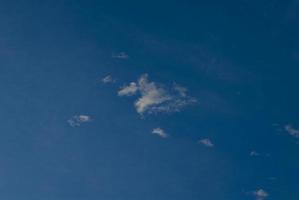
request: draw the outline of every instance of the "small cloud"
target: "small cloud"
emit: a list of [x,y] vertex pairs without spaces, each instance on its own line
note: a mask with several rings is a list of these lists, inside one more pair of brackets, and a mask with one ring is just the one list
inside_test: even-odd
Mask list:
[[285,126],[285,130],[289,133],[288,134],[294,137],[299,138],[299,130],[294,128],[293,127],[293,126],[289,124]]
[[118,92],[118,96],[131,96],[135,94],[137,92],[138,88],[136,83],[135,82],[131,82],[128,86],[125,86],[121,88]]
[[102,81],[104,84],[113,83],[115,82],[115,78],[114,80],[113,77],[110,75],[105,76],[102,80]]
[[159,137],[163,138],[167,138],[168,136],[168,135],[163,129],[159,128],[155,128],[154,130],[153,128],[152,134],[158,135]]
[[269,195],[266,191],[262,189],[259,189],[255,191],[254,190],[253,194],[256,198],[256,200],[263,200],[269,196]]
[[76,115],[72,117],[66,122],[68,122],[70,126],[74,127],[78,127],[79,126],[83,123],[89,122],[91,121],[91,117],[87,115]]
[[120,53],[112,55],[113,58],[122,59],[128,59],[129,58],[128,54],[124,52],[120,52]]
[[214,147],[214,145],[211,141],[210,139],[207,138],[203,139],[202,139],[197,142],[207,147],[211,147],[210,148]]
[[147,74],[144,74],[139,78],[137,83],[133,82],[128,86],[123,87],[118,93],[119,96],[129,96],[133,95],[137,93],[141,96],[136,100],[134,104],[137,112],[142,115],[142,114],[147,113],[149,114],[163,112],[178,112],[188,105],[198,102],[196,99],[187,95],[187,89],[181,86],[175,85],[172,89],[168,89],[154,82],[149,82]]
[[250,154],[250,156],[254,157],[259,156],[261,155],[259,153],[255,151],[251,151]]

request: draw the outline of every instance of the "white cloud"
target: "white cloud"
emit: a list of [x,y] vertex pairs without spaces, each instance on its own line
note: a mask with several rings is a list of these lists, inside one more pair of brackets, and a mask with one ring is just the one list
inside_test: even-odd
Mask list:
[[139,92],[140,96],[135,102],[136,111],[140,114],[149,113],[147,114],[162,112],[179,112],[183,107],[192,104],[198,101],[194,98],[187,96],[187,89],[181,86],[175,85],[172,89],[168,90],[162,86],[148,80],[148,75],[144,73],[138,80],[137,85],[134,81],[128,86],[123,87],[118,92],[118,96],[129,96],[135,94]]
[[158,88],[154,82],[149,82],[148,80],[148,76],[146,75],[142,75],[139,80],[138,83],[141,96],[135,103],[135,105],[137,112],[141,114],[147,111],[151,108],[153,108],[154,109],[156,105],[162,104],[163,102],[171,100],[171,98],[163,88],[159,87]]
[[255,151],[251,151],[250,154],[250,156],[260,156],[260,154],[259,153]]
[[289,124],[285,126],[285,130],[292,136],[298,138],[299,138],[299,130],[292,127],[293,126]]
[[115,78],[114,80],[113,77],[110,75],[105,76],[102,80],[102,82],[105,84],[110,83],[114,83],[115,82]]
[[159,137],[163,138],[167,138],[168,136],[168,135],[163,129],[159,128],[155,128],[154,130],[153,128],[152,134],[158,135]]
[[138,88],[136,83],[135,82],[131,82],[128,86],[125,86],[121,88],[118,92],[118,96],[129,96],[133,95],[137,92]]
[[87,115],[76,115],[72,117],[66,122],[68,122],[70,126],[75,127],[79,126],[83,123],[89,122],[91,121],[91,117]]
[[203,139],[202,139],[197,142],[207,147],[211,147],[209,148],[214,147],[214,145],[211,141],[210,139],[207,138]]
[[269,195],[266,191],[262,189],[259,189],[255,191],[254,190],[253,194],[256,198],[258,200],[263,200],[269,196]]
[[128,54],[124,52],[121,52],[112,56],[113,58],[122,59],[128,59],[129,58]]

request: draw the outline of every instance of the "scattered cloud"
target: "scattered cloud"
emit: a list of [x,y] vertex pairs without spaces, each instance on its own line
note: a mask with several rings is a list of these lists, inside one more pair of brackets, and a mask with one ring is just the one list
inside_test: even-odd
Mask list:
[[91,121],[91,117],[87,115],[76,115],[72,117],[66,122],[68,122],[70,126],[74,127],[78,127],[79,126],[83,123],[89,122]]
[[153,128],[152,134],[158,135],[159,137],[163,138],[167,138],[168,136],[168,135],[163,129],[159,128],[155,128],[154,130]]
[[135,82],[131,82],[128,86],[125,86],[121,88],[118,92],[118,96],[131,96],[135,94],[137,92],[138,88],[136,83]]
[[113,58],[122,59],[128,59],[129,58],[128,54],[124,52],[120,52],[120,53],[112,55]]
[[102,80],[102,81],[104,84],[113,83],[115,82],[115,78],[114,80],[113,77],[110,75],[105,76]]
[[256,200],[262,200],[266,199],[269,195],[266,191],[262,189],[259,189],[255,191],[254,190],[253,194],[256,198]]
[[260,153],[259,153],[255,151],[251,151],[250,153],[251,154],[249,155],[253,157],[260,156]]
[[299,138],[299,129],[297,129],[293,128],[293,126],[289,124],[285,126],[285,130],[289,133],[288,134],[294,137]]
[[131,81],[130,85],[121,88],[118,92],[118,96],[130,96],[136,94],[137,92],[140,96],[135,102],[136,111],[140,114],[148,113],[149,114],[163,112],[178,112],[182,110],[186,106],[197,102],[196,99],[187,95],[187,89],[183,87],[175,84],[172,88],[168,89],[154,82],[149,82],[147,74],[142,74],[137,83]]
[[214,145],[211,141],[210,139],[206,138],[204,139],[202,139],[198,141],[198,143],[203,145],[207,147],[211,147],[210,148],[214,147]]

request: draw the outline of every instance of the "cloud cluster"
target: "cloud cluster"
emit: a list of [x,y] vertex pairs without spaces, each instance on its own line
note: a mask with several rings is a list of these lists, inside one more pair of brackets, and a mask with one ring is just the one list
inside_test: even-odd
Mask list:
[[78,127],[79,126],[83,123],[89,122],[91,121],[91,117],[87,115],[76,115],[72,117],[66,122],[68,122],[70,126],[74,127]]
[[290,135],[294,137],[299,138],[299,130],[292,127],[293,126],[289,124],[285,126],[285,129],[289,134]]
[[194,103],[198,101],[194,98],[187,95],[187,89],[181,86],[176,85],[168,90],[162,86],[148,80],[148,75],[144,74],[139,78],[137,82],[132,82],[127,86],[122,87],[118,92],[118,96],[130,96],[134,95],[138,93],[140,96],[135,102],[136,111],[140,114],[148,113],[149,114],[161,112],[179,112],[183,108],[188,105],[189,105]]
[[159,128],[155,128],[154,130],[153,128],[152,134],[158,135],[159,137],[163,138],[167,138],[168,136],[168,135],[163,129]]
[[256,198],[258,200],[263,200],[269,196],[269,195],[266,191],[262,189],[259,189],[255,191],[254,190],[253,194]]
[[197,142],[207,147],[211,147],[210,148],[214,147],[214,145],[210,139],[207,138],[203,139],[202,139]]

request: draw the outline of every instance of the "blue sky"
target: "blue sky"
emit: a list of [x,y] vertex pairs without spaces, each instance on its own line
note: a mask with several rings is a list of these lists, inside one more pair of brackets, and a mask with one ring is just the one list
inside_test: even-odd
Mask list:
[[92,200],[96,199],[115,200],[179,200],[183,199],[192,200],[204,199],[215,200],[295,200],[299,199],[298,183],[299,169],[299,105],[298,83],[299,63],[299,4],[298,0],[220,1],[103,1],[87,0],[33,1],[2,1],[0,3],[0,86],[1,90],[0,107],[0,198],[10,200]]

